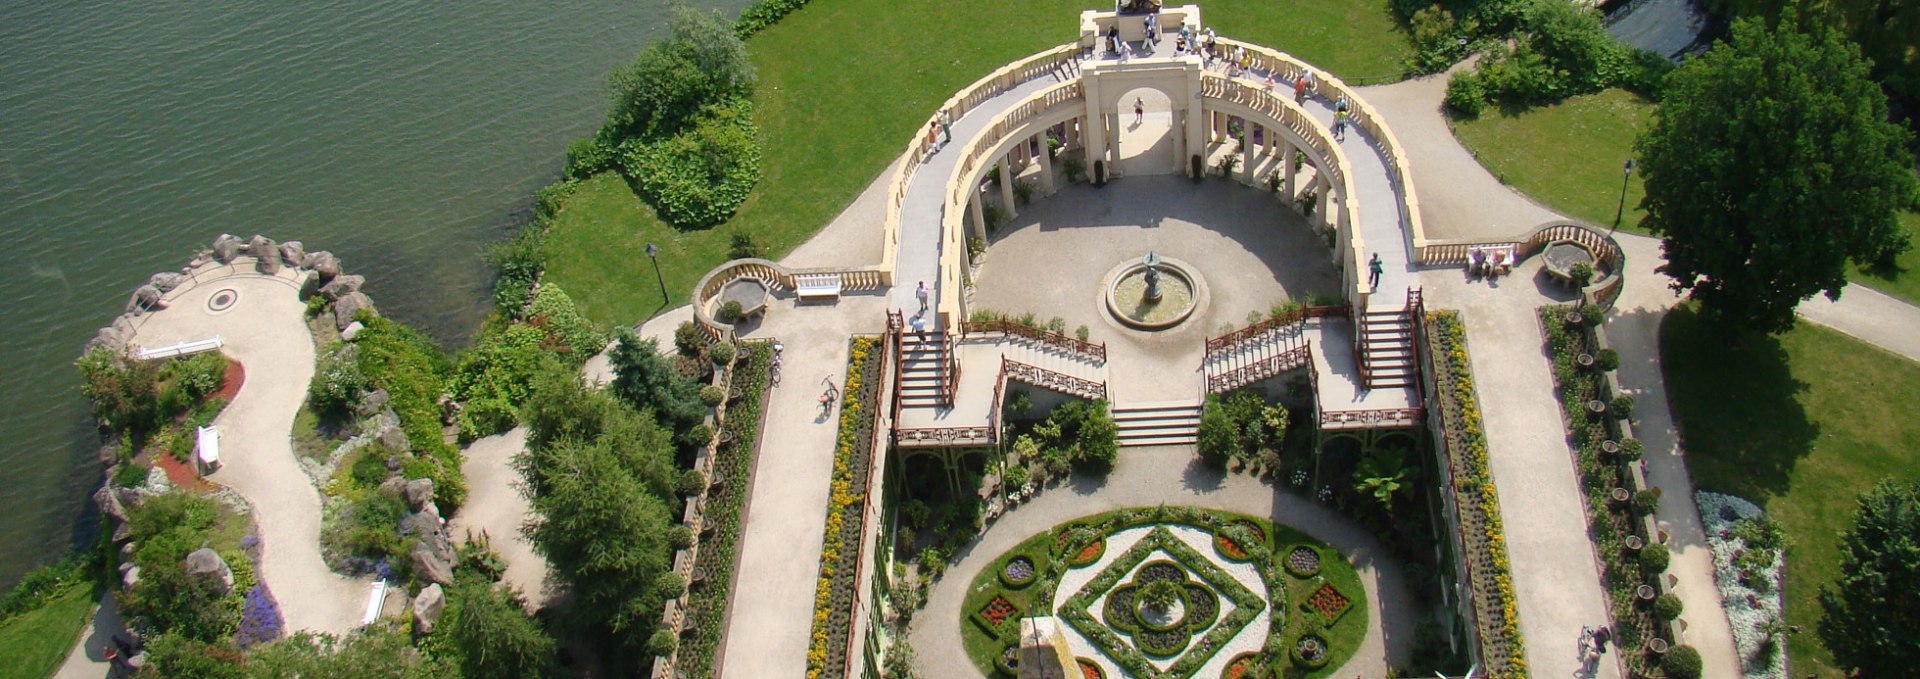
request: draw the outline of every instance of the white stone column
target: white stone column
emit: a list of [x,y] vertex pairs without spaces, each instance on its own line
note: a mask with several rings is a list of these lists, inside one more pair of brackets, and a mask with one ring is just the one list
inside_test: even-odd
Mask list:
[[1316,207],[1314,219],[1316,225],[1324,228],[1329,225],[1325,218],[1331,202],[1330,197],[1330,189],[1331,185],[1324,172],[1317,172],[1315,181]]
[[1055,191],[1054,175],[1047,133],[1043,131],[1037,135],[1042,150],[1039,155],[1040,175],[1040,187],[1043,195],[1052,195]]
[[1255,167],[1258,157],[1252,144],[1250,127],[1242,132],[1247,135],[1246,140],[1242,147],[1242,168],[1243,182],[1251,186],[1255,184]]
[[1297,183],[1297,172],[1294,166],[1294,158],[1297,151],[1290,142],[1281,142],[1281,169],[1284,180],[1284,189],[1283,196],[1287,203],[1290,204],[1295,200]]
[[987,232],[983,211],[982,199],[977,190],[968,202],[969,221],[974,236],[985,240]]
[[1000,178],[1000,189],[1004,212],[1009,219],[1018,215],[1015,203],[1015,197],[1012,187],[1015,180],[1011,172],[1011,168],[1006,155],[1002,153],[997,160],[997,166]]

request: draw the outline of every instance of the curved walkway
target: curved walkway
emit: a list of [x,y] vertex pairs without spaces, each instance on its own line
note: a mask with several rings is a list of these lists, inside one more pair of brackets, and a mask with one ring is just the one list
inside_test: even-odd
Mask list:
[[1321,539],[1340,551],[1356,567],[1367,596],[1369,629],[1349,663],[1330,676],[1386,677],[1388,668],[1409,661],[1419,612],[1411,608],[1402,569],[1363,528],[1323,506],[1245,475],[1227,474],[1198,465],[1190,447],[1124,448],[1117,467],[1103,479],[1076,476],[1071,483],[1045,490],[1035,498],[1006,512],[976,540],[953,555],[945,575],[931,587],[926,607],[916,614],[909,634],[924,677],[980,677],[961,643],[962,603],[974,578],[997,557],[1027,538],[1069,520],[1114,509],[1164,504],[1197,506],[1263,516]]
[[[220,429],[223,467],[206,477],[239,492],[253,507],[262,545],[259,573],[278,599],[288,632],[304,630],[341,634],[358,626],[367,595],[365,582],[330,572],[320,553],[321,503],[317,490],[298,464],[290,441],[293,422],[314,371],[315,349],[297,291],[304,276],[288,270],[275,277],[251,273],[252,257],[241,257],[241,271],[229,266],[207,267],[198,273],[199,283],[167,296],[169,308],[146,316],[132,341],[148,347],[220,336],[226,354],[246,366],[247,378],[239,393],[213,422]],[[237,290],[239,301],[225,312],[209,312],[206,301],[215,291]]]

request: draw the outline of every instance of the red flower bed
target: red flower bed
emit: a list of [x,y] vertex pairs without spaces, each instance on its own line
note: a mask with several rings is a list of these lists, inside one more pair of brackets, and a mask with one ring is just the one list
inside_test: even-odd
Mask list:
[[1258,655],[1251,653],[1244,653],[1239,656],[1235,657],[1222,672],[1222,679],[1241,679],[1253,675],[1258,666]]
[[982,609],[980,614],[989,622],[996,626],[1004,622],[1017,613],[1017,609],[1012,603],[1002,596],[996,596]]
[[[1251,557],[1244,547],[1235,543],[1220,533],[1215,533],[1215,548],[1229,558],[1236,561],[1248,561]],[[1266,535],[1265,529],[1257,523],[1245,520],[1238,520],[1232,524],[1247,528],[1260,540],[1264,542]]]
[[1106,547],[1106,540],[1102,538],[1090,543],[1068,558],[1067,562],[1069,566],[1078,568],[1093,564],[1103,555]]
[[1330,583],[1324,585],[1311,596],[1306,603],[1308,607],[1324,616],[1328,623],[1333,623],[1350,604],[1350,600],[1339,592]]
[[1076,658],[1076,663],[1081,674],[1084,679],[1106,679],[1104,672],[1100,667],[1091,661],[1085,658]]

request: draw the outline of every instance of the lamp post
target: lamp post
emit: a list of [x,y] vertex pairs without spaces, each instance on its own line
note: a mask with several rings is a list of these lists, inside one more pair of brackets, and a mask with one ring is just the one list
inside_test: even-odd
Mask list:
[[664,284],[664,279],[658,265],[657,257],[658,247],[653,243],[647,243],[645,247],[645,252],[652,262],[660,288],[662,295],[663,305],[669,302],[668,292]]
[[1624,211],[1624,200],[1629,178],[1633,169],[1634,164],[1632,158],[1625,161],[1623,168],[1623,178],[1619,202],[1613,227],[1607,232],[1610,238],[1621,223]]

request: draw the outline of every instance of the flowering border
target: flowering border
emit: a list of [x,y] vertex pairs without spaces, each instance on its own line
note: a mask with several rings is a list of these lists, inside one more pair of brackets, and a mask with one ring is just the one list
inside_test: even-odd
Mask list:
[[1520,629],[1496,488],[1491,478],[1486,442],[1470,367],[1464,325],[1456,311],[1435,311],[1427,314],[1428,349],[1434,365],[1437,400],[1452,480],[1476,621],[1480,633],[1483,662],[1491,679],[1515,679],[1529,676]]
[[865,521],[863,487],[873,460],[875,415],[883,350],[875,337],[856,337],[851,341],[849,364],[843,388],[839,427],[821,557],[807,663],[807,678],[844,677],[854,603],[860,541]]

